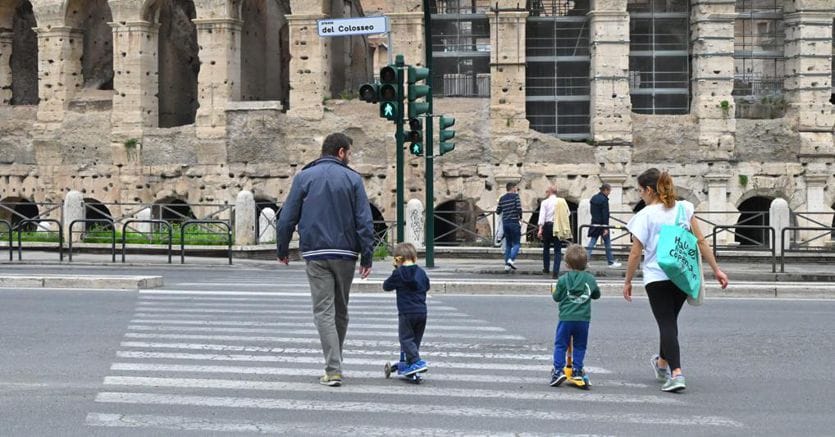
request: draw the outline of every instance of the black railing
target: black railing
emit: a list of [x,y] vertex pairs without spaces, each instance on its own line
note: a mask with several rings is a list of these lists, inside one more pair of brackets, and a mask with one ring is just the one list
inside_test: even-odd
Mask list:
[[[122,228],[121,245],[121,262],[125,264],[126,246],[126,237],[129,231],[128,228],[129,224],[138,223],[154,224],[166,227],[168,236],[167,245],[168,264],[172,264],[172,248],[173,232],[171,224],[163,220],[129,220],[124,223]],[[146,234],[137,230],[136,230],[132,233]]]
[[228,222],[221,220],[187,220],[180,226],[180,237],[181,241],[180,244],[181,264],[185,264],[185,231],[187,227],[199,225],[216,225],[225,227],[227,236],[228,260],[229,265],[232,265],[232,232],[231,227]]
[[[767,251],[771,253],[772,265],[772,273],[776,273],[776,241],[775,229],[769,226],[745,225],[715,225],[714,231],[710,234],[712,239],[712,247],[714,258],[718,258],[718,249],[729,251]],[[768,233],[770,238],[767,244],[751,246],[733,245],[718,246],[717,237],[721,232],[727,232],[739,237],[753,241],[752,239],[731,229],[738,230],[743,229],[760,230],[764,233]]]
[[[111,235],[111,248],[112,262],[116,263],[116,232],[113,221],[108,219],[79,219],[77,220],[73,220],[70,224],[67,232],[68,248],[68,260],[72,263],[72,254],[73,228],[78,223],[90,224],[91,223],[101,223],[106,225],[109,227],[109,231]],[[81,232],[86,234],[86,230]]]
[[[810,243],[830,235],[835,231],[835,227],[807,227],[796,226],[783,228],[781,232],[781,252],[780,250],[781,265],[780,269],[781,273],[785,272],[785,253],[790,252],[820,252],[822,249],[811,249]],[[805,240],[797,241],[792,245],[790,240],[787,241],[786,236],[788,232],[797,232],[802,231],[823,232],[821,234]]]
[[52,233],[57,232],[59,241],[58,249],[59,255],[59,260],[63,262],[63,247],[64,241],[61,221],[53,219],[29,219],[25,220],[21,220],[15,228],[17,231],[17,242],[18,260],[22,261],[22,234],[27,224],[33,223],[38,226],[44,222],[57,224],[57,231],[44,231],[47,233]]
[[613,238],[611,237],[612,233],[610,231],[610,242],[614,243],[618,240],[622,239],[626,240],[631,235],[625,226],[617,225],[602,225],[593,224],[589,225],[582,225],[578,227],[577,233],[575,237],[575,241],[578,245],[582,243],[583,230],[592,228],[599,229],[625,231],[625,232]]

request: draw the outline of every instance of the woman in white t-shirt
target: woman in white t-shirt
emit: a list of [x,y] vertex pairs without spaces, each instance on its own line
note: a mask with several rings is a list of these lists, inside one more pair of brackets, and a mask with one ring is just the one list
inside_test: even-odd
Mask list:
[[686,213],[686,219],[691,231],[697,238],[701,254],[713,271],[722,288],[727,287],[728,277],[719,267],[711,250],[700,230],[694,215],[694,205],[686,201],[677,202],[675,189],[672,179],[668,173],[652,168],[642,173],[638,178],[641,199],[645,202],[646,206],[631,219],[627,226],[633,237],[633,243],[629,257],[623,293],[625,299],[631,303],[633,277],[643,252],[643,281],[651,307],[659,328],[660,338],[660,350],[658,355],[653,356],[651,363],[657,379],[663,383],[662,390],[668,392],[677,392],[686,388],[685,381],[681,368],[677,321],[678,315],[686,299],[686,294],[673,283],[658,265],[656,254],[661,226],[676,223],[678,204],[682,205]]

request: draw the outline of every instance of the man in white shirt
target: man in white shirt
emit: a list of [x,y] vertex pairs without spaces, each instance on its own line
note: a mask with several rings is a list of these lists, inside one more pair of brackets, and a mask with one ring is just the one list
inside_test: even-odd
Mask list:
[[[557,199],[555,186],[551,186],[546,189],[546,199],[541,202],[540,206],[538,224],[538,238],[540,238],[543,244],[543,274],[548,274],[553,271],[552,277],[556,277],[559,271],[559,267],[561,262],[561,255],[560,240],[553,236],[553,230]],[[550,252],[552,246],[555,254],[553,269],[550,269]]]

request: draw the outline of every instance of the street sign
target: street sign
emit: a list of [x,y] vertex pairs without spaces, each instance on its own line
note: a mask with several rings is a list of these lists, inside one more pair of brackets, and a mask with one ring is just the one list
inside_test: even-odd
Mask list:
[[318,30],[319,37],[327,37],[357,35],[376,34],[386,33],[389,31],[388,20],[386,16],[373,16],[371,17],[365,17],[341,19],[329,19],[317,20]]
[[394,102],[384,102],[380,108],[380,116],[385,118],[391,121],[396,119],[398,115],[396,106]]

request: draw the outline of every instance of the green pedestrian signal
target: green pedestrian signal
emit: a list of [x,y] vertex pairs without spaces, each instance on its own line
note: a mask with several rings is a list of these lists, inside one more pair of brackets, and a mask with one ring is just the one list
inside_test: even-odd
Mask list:
[[394,102],[382,102],[380,106],[380,117],[386,118],[388,120],[392,121],[397,119],[397,109]]
[[378,99],[380,103],[380,116],[391,121],[396,120],[402,116],[397,109],[401,104],[403,97],[398,92],[398,77],[402,77],[398,73],[394,65],[390,65],[382,68],[379,73],[380,83],[378,90]]
[[440,141],[439,146],[439,151],[440,155],[453,151],[455,147],[455,143],[447,142],[455,137],[455,131],[450,129],[455,123],[455,118],[442,116],[439,119],[439,137]]
[[417,118],[411,118],[409,121],[409,127],[410,131],[405,133],[405,140],[412,144],[408,148],[412,154],[416,156],[421,156],[423,153],[423,126],[421,120]]

